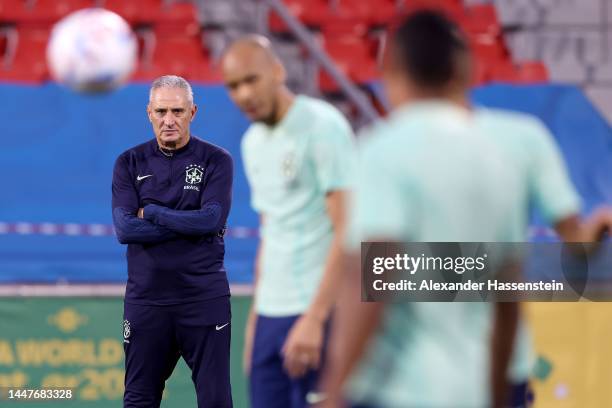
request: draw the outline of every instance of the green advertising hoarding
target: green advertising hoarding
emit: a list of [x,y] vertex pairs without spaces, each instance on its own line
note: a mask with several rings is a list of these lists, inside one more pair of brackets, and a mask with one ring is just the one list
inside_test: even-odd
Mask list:
[[[58,401],[50,399],[26,402],[8,398],[8,389],[71,389],[74,398],[61,400],[62,407],[108,408],[122,406],[124,371],[123,338],[123,303],[121,298],[0,298],[0,406],[54,407],[58,407]],[[250,301],[249,297],[233,297],[232,302],[232,385],[235,407],[246,407],[246,386],[241,367],[243,331]],[[163,408],[183,408],[196,407],[195,393],[190,371],[184,361],[180,360],[171,378],[167,381],[162,403]]]

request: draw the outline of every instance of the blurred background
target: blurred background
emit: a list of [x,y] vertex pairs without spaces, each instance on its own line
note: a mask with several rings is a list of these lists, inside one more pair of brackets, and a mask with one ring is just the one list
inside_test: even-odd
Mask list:
[[[246,407],[245,384],[240,365],[244,321],[250,300],[254,256],[257,243],[257,217],[249,206],[249,193],[240,158],[240,138],[249,123],[229,100],[219,76],[218,63],[223,49],[234,39],[251,31],[269,35],[289,72],[289,85],[294,91],[324,98],[338,106],[358,129],[387,112],[378,76],[378,66],[385,44],[388,25],[401,14],[425,7],[443,8],[466,31],[476,58],[473,103],[536,114],[551,130],[567,162],[572,179],[583,198],[585,215],[599,204],[612,202],[612,0],[207,0],[191,1],[147,0],[0,0],[0,113],[2,117],[0,163],[0,387],[71,387],[77,398],[65,405],[83,407],[119,407],[123,389],[122,298],[126,273],[125,250],[114,238],[110,207],[110,185],[114,160],[123,150],[154,137],[145,113],[150,81],[163,74],[178,74],[191,81],[200,111],[192,127],[193,134],[228,149],[235,158],[236,172],[225,259],[233,295],[233,388],[236,407]],[[525,309],[535,336],[538,360],[534,374],[537,407],[612,407],[612,304],[528,304]],[[46,60],[46,49],[53,24],[74,11],[93,6],[115,11],[129,23],[138,41],[137,64],[126,85],[112,92],[90,95],[73,92],[53,81]],[[169,381],[162,407],[195,407],[195,394],[184,362]],[[534,214],[529,240],[554,239],[552,231]]]

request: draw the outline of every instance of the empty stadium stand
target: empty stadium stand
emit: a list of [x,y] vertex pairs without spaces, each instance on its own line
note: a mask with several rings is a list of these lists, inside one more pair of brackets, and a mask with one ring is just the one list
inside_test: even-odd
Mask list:
[[494,0],[502,26],[508,28],[505,32],[505,37],[516,62],[533,61],[542,61],[548,69],[549,81],[570,83],[581,87],[599,108],[600,112],[606,116],[608,121],[612,122],[612,8],[609,0],[516,0],[512,1],[502,0]]
[[[214,65],[220,51],[231,38],[209,50],[207,34],[211,28],[223,28],[225,24],[253,28],[249,23],[242,22],[248,15],[237,17],[221,1],[187,2],[151,0],[0,0],[0,50],[2,54],[2,67],[0,71],[0,80],[40,83],[50,79],[44,61],[45,39],[54,23],[69,12],[85,7],[102,6],[118,13],[132,25],[139,38],[141,58],[133,79],[139,81],[149,80],[163,72],[175,72],[197,82],[212,82],[220,80]],[[514,65],[501,34],[502,30],[494,7],[488,4],[465,7],[460,0],[286,0],[285,5],[319,38],[323,49],[352,80],[363,85],[377,79],[377,61],[385,44],[384,37],[386,28],[399,16],[424,7],[440,8],[460,24],[469,36],[471,45],[483,71],[476,76],[477,83],[499,79],[512,82],[528,82],[535,78],[522,68]],[[268,12],[269,32],[277,35],[290,34],[286,25],[274,12]],[[335,92],[338,88],[325,72],[319,71],[316,75],[322,92]],[[546,68],[540,65],[535,80],[546,79]],[[215,13],[215,3],[220,7],[220,12]]]
[[52,25],[68,13],[82,8],[98,6],[107,8],[119,14],[131,24],[139,39],[140,51],[139,65],[132,79],[138,81],[148,81],[166,72],[174,72],[195,81],[218,81],[218,76],[214,71],[200,34],[200,24],[196,6],[190,2],[171,2],[160,0],[97,0],[0,0],[0,55],[2,63],[0,70],[0,80],[39,83],[50,80],[45,60],[46,44]]
[[30,27],[29,26],[9,26],[0,28],[0,51],[2,55],[0,59],[2,63],[0,67],[0,80],[9,81],[14,81],[28,83],[41,83],[49,79],[49,75],[45,57],[47,42],[49,35],[49,31],[48,27]]

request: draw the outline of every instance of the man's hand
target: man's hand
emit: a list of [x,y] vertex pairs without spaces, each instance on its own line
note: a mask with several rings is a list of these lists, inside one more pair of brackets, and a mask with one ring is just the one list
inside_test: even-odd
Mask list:
[[600,241],[604,238],[605,234],[612,235],[612,207],[600,207],[586,220],[584,230],[585,228],[585,242],[589,242]]
[[313,404],[313,408],[348,408],[347,404],[346,403],[342,398],[338,397],[332,398],[334,397],[326,397],[325,400],[317,404]]
[[606,206],[597,208],[588,218],[582,221],[578,215],[570,216],[555,223],[555,229],[564,242],[575,243],[594,243],[603,240],[607,232],[608,235],[612,234],[612,207]]
[[282,350],[284,357],[284,367],[289,375],[294,378],[301,377],[310,369],[314,369],[318,368],[321,362],[321,355],[323,343],[324,331],[324,322],[319,320],[308,314],[299,317],[290,330]]
[[144,217],[144,208],[139,208],[137,215],[138,218],[143,219]]

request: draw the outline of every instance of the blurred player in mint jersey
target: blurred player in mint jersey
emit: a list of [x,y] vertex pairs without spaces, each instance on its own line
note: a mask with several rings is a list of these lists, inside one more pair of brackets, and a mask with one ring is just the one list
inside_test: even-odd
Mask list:
[[[534,200],[567,241],[595,240],[610,222],[609,211],[604,209],[586,223],[578,217],[579,201],[552,138],[534,118],[502,112],[472,110],[468,98],[471,75],[471,60],[465,40],[455,24],[436,12],[424,11],[409,16],[394,32],[383,75],[386,91],[394,110],[387,120],[373,128],[360,147],[355,197],[348,228],[349,247],[357,251],[359,241],[524,241],[526,236],[528,202]],[[521,328],[515,345],[515,334],[519,322],[518,304],[450,303],[399,303],[390,305],[361,303],[357,258],[352,256],[335,319],[329,368],[326,373],[325,390],[329,392],[328,406],[339,406],[344,395],[355,407],[422,408],[524,407],[527,403],[524,396],[531,367],[530,343],[525,330]],[[507,386],[515,385],[509,394]]]
[[[360,147],[358,176],[348,236],[351,247],[358,251],[360,241],[475,242],[514,241],[519,239],[516,223],[516,201],[507,196],[519,185],[513,170],[504,164],[504,154],[487,136],[478,131],[470,114],[467,93],[471,79],[470,62],[466,43],[454,24],[434,12],[419,12],[408,18],[397,30],[389,51],[383,76],[388,97],[394,109],[387,121],[373,128]],[[489,391],[492,375],[497,383],[503,383],[510,356],[518,318],[518,305],[510,303],[493,305],[484,303],[424,303],[366,304],[359,301],[359,275],[345,279],[345,287],[354,287],[357,291],[344,295],[335,316],[328,386],[332,404],[340,384],[352,372],[346,396],[354,406],[394,408],[489,408],[494,397]],[[489,364],[492,349],[497,358]]]
[[237,41],[225,52],[222,63],[223,78],[231,98],[253,123],[244,135],[242,142],[242,156],[247,177],[251,190],[252,206],[260,214],[261,240],[256,261],[254,302],[246,330],[244,362],[246,372],[249,377],[251,407],[256,408],[297,408],[307,406],[307,395],[315,390],[324,350],[326,327],[338,288],[339,274],[338,263],[344,226],[345,193],[349,187],[353,149],[353,134],[349,124],[339,111],[326,102],[301,95],[294,95],[285,85],[285,70],[264,36],[248,36]]

